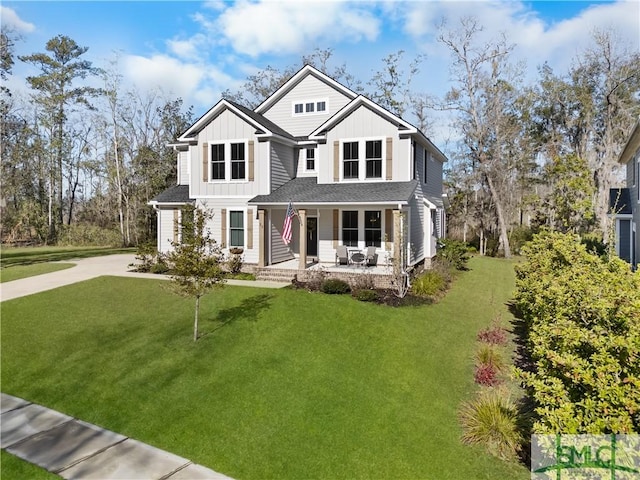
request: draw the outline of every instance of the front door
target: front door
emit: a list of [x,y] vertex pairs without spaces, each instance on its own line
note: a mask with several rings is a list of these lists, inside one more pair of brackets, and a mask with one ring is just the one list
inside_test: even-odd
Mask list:
[[318,256],[318,219],[315,217],[307,217],[307,256],[316,257]]

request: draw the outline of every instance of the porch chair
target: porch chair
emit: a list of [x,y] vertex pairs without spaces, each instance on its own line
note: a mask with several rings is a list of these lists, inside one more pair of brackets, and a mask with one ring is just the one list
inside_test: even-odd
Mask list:
[[347,247],[343,245],[339,245],[336,249],[335,264],[336,266],[340,264],[341,265],[347,265],[349,262]]
[[368,246],[366,252],[365,265],[368,266],[376,266],[377,264],[378,255],[376,252],[376,247],[374,246]]

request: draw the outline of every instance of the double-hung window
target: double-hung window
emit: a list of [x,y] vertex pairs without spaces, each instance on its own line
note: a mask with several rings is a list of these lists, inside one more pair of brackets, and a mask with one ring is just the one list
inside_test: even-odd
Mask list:
[[348,246],[358,246],[358,211],[342,211],[342,235],[343,245]]
[[215,144],[211,145],[211,180],[225,180],[225,144]]
[[246,178],[245,145],[244,143],[231,143],[231,180],[243,180]]
[[315,169],[315,149],[311,148],[307,148],[309,149],[306,149],[306,170],[309,171],[314,171]]
[[343,179],[359,179],[359,160],[358,149],[359,145],[357,141],[355,142],[347,142],[343,143]]
[[365,211],[365,218],[364,216],[365,224],[364,226],[365,230],[365,246],[371,246],[380,247],[381,245],[382,234],[381,211]]
[[244,247],[244,211],[230,211],[229,216],[230,232],[229,230],[230,244],[231,247]]
[[366,141],[366,150],[365,154],[366,166],[366,178],[382,178],[382,140],[372,140],[370,141]]

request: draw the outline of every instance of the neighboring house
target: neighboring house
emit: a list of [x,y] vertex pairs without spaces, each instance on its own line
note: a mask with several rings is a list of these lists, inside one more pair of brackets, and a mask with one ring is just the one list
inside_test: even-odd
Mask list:
[[[401,248],[407,252],[407,265],[413,265],[435,256],[437,239],[444,236],[445,224],[442,183],[444,154],[417,128],[361,95],[357,94],[311,66],[305,66],[254,110],[227,100],[221,100],[179,137],[173,146],[178,155],[178,185],[162,193],[150,202],[158,212],[158,250],[166,253],[171,247],[171,241],[179,239],[180,208],[190,202],[214,213],[209,229],[226,253],[230,247],[242,247],[245,264],[264,267],[296,259],[293,263],[300,271],[313,262],[334,263],[338,245],[361,250],[373,245],[380,259],[398,257]],[[285,215],[290,201],[299,216],[293,219],[292,241],[288,245],[281,239]]]
[[615,246],[618,256],[628,262],[636,269],[640,259],[640,238],[637,233],[640,222],[640,119],[639,119],[626,144],[619,158],[620,163],[626,165],[626,182],[627,188],[615,188],[610,190],[610,211],[615,223]]

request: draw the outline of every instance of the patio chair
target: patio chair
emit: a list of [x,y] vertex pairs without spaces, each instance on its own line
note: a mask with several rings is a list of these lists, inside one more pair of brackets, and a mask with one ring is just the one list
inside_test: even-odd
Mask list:
[[335,260],[335,265],[348,265],[349,261],[347,247],[343,245],[337,246]]
[[369,246],[366,251],[366,255],[365,262],[366,266],[376,266],[377,264],[378,255],[376,252],[376,247],[374,246]]

